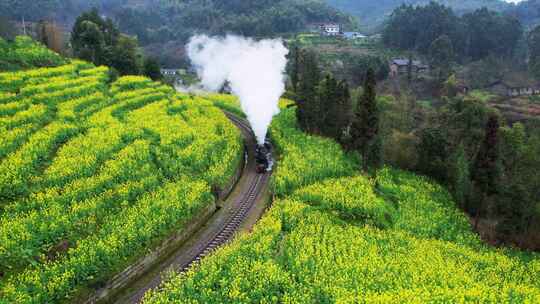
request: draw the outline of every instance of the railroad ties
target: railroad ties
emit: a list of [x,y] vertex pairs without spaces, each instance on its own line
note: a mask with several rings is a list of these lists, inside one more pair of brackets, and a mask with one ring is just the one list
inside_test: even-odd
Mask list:
[[[247,216],[250,210],[255,203],[260,190],[260,185],[264,183],[269,177],[269,173],[263,174],[256,174],[252,180],[248,190],[240,199],[239,206],[227,220],[223,228],[194,256],[192,260],[179,268],[180,272],[186,272],[193,266],[201,261],[205,257],[212,253],[216,249],[232,240],[235,234]],[[254,136],[250,126],[233,115],[226,113],[229,119],[233,121],[237,126],[243,129],[253,136]]]

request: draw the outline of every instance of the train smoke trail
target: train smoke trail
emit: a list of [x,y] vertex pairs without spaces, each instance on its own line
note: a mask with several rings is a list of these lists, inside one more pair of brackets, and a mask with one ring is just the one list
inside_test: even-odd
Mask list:
[[209,37],[205,35],[193,36],[187,46],[188,55],[195,67],[205,89],[217,91],[227,82],[229,83],[232,93],[239,98],[243,110],[246,114],[259,143],[264,143],[265,137],[273,116],[279,113],[278,101],[285,90],[285,71],[287,50],[280,39],[256,41],[252,39],[229,35],[225,37]]

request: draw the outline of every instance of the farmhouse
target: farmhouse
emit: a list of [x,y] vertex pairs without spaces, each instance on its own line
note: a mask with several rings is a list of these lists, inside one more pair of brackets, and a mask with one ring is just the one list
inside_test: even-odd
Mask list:
[[164,76],[176,76],[178,74],[178,70],[176,69],[161,69],[161,74]]
[[352,40],[366,38],[366,36],[358,32],[343,32],[343,37],[347,39]]
[[[398,75],[402,75],[407,74],[407,73],[409,66],[409,59],[393,59],[390,63],[390,77],[397,77]],[[413,74],[420,74],[428,71],[429,67],[421,62],[413,60],[412,63],[412,70]]]
[[341,33],[341,25],[336,23],[323,23],[319,26],[321,34],[327,36],[339,36]]
[[493,93],[503,96],[514,97],[525,96],[540,95],[540,83],[532,80],[528,77],[515,73],[507,73],[504,78],[496,81],[490,84],[487,88]]

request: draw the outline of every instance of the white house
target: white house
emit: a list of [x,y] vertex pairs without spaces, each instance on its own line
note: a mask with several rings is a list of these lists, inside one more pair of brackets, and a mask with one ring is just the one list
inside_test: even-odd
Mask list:
[[358,32],[343,32],[343,36],[347,39],[353,40],[356,39],[362,39],[368,37]]
[[320,30],[322,35],[331,36],[336,36],[340,35],[341,31],[341,26],[340,24],[332,23],[324,23],[320,25]]
[[161,74],[164,76],[174,76],[178,74],[178,70],[176,69],[161,69]]

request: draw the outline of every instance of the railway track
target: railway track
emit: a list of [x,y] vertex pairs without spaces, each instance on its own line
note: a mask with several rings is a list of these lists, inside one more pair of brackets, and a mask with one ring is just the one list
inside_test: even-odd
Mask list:
[[245,141],[246,159],[241,179],[228,199],[228,207],[217,212],[200,231],[196,233],[188,243],[157,267],[155,271],[128,287],[125,291],[108,301],[108,303],[140,303],[144,295],[148,290],[158,288],[162,281],[162,274],[170,270],[184,273],[218,248],[232,240],[247,218],[252,212],[257,201],[268,182],[271,172],[260,174],[255,173],[255,158],[254,154],[256,143],[255,137],[248,123],[229,112],[225,112],[226,116],[241,130]]
[[[179,270],[182,272],[189,270],[193,264],[198,263],[201,259],[210,254],[216,249],[230,241],[238,230],[251,209],[255,203],[260,190],[260,186],[262,182],[266,182],[270,174],[266,173],[264,174],[256,174],[254,180],[250,183],[248,191],[240,198],[239,205],[231,217],[227,220],[225,225],[217,235],[215,235],[213,239],[204,246],[204,250],[200,252],[190,261]],[[238,119],[235,115],[225,112],[228,118],[246,133],[250,134],[254,139],[254,135],[249,125],[242,120]]]

